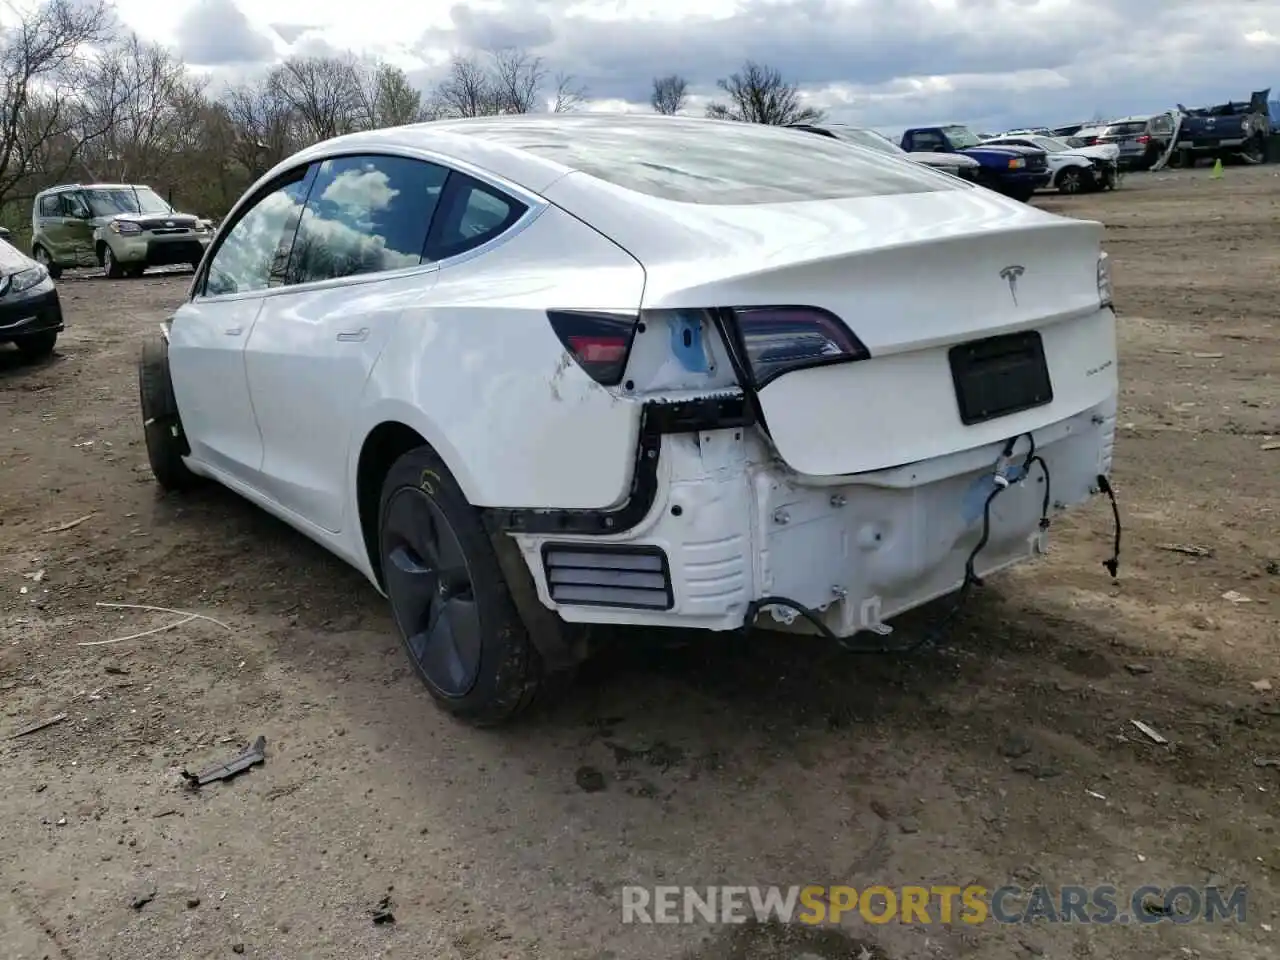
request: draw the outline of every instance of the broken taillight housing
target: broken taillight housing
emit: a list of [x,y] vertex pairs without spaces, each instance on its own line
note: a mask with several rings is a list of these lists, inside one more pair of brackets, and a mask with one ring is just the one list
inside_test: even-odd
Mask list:
[[834,314],[820,308],[787,306],[769,307],[734,307],[728,311],[745,352],[754,387],[760,388],[785,373],[798,369],[868,359],[870,355],[866,347]]
[[1099,254],[1097,265],[1097,289],[1101,307],[1113,307],[1113,286],[1110,257],[1105,251]]
[[621,382],[634,339],[639,317],[633,314],[595,311],[549,310],[548,318],[557,336],[579,366],[599,384],[612,387]]

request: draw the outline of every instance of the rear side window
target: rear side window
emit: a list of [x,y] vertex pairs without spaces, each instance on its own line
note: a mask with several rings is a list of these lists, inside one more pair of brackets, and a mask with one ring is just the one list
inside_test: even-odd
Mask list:
[[745,204],[863,197],[961,189],[966,187],[952,178],[899,159],[853,150],[840,141],[793,130],[746,123],[597,115],[568,116],[560,114],[548,119],[529,116],[516,119],[446,123],[455,132],[497,141],[628,189],[664,199],[705,204]]
[[449,172],[446,168],[418,160],[392,156],[352,156],[329,159],[320,165],[298,228],[287,276],[287,283],[304,283],[402,269],[420,264],[430,225]]
[[306,166],[296,171],[290,179],[262,197],[232,224],[220,242],[210,263],[204,293],[208,296],[259,291],[281,284],[291,245],[311,180]]
[[445,197],[437,213],[426,248],[426,259],[436,261],[459,255],[496,238],[512,226],[528,208],[524,204],[470,177],[455,171],[451,177]]
[[56,217],[60,215],[59,195],[49,195],[41,198],[39,202],[39,215],[43,217]]

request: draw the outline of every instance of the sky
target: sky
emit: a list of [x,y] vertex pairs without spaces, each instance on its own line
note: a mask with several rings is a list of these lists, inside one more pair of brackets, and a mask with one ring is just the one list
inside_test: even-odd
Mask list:
[[245,77],[288,55],[345,51],[376,55],[402,66],[424,90],[434,85],[452,52],[519,45],[542,57],[550,70],[570,74],[590,93],[589,109],[645,110],[654,75],[676,73],[688,79],[694,115],[716,96],[716,84],[749,58],[776,68],[832,120],[896,132],[908,126],[962,121],[987,131],[1077,122],[1248,98],[1250,91],[1275,85],[1280,94],[1280,0],[637,0],[477,0],[470,2],[404,0],[115,0],[122,21],[145,38],[165,43],[217,83]]

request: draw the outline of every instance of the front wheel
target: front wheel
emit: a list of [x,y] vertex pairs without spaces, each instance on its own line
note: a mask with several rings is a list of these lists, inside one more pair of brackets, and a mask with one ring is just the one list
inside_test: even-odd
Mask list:
[[382,577],[401,639],[413,667],[435,702],[450,714],[474,726],[493,726],[509,720],[530,707],[548,675],[514,604],[491,543],[475,508],[468,503],[460,487],[434,452],[424,447],[405,453],[391,468],[383,483],[379,515],[379,543]]
[[104,247],[103,258],[103,266],[105,275],[111,279],[119,279],[124,276],[124,269],[118,261],[112,251],[110,247]]
[[1075,194],[1080,192],[1083,186],[1083,178],[1080,168],[1070,167],[1063,170],[1058,176],[1057,185],[1059,192],[1063,194]]
[[23,358],[29,361],[41,361],[51,355],[54,349],[58,335],[57,331],[49,331],[25,336],[15,340],[15,345]]
[[150,335],[143,343],[138,369],[140,405],[144,428],[144,438],[150,466],[155,480],[166,491],[185,490],[197,485],[200,478],[191,472],[183,459],[190,451],[182,426],[173,392],[167,352],[168,344],[161,335]]

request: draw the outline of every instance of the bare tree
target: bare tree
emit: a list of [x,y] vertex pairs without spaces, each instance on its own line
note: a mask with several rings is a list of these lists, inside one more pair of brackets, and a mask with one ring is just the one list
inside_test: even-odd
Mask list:
[[652,107],[657,113],[665,115],[675,115],[683,109],[687,101],[687,82],[685,78],[676,74],[653,78],[653,87],[650,99]]
[[254,179],[292,152],[298,145],[295,132],[294,113],[290,105],[278,96],[269,79],[227,89],[221,102],[235,135],[232,149],[234,158],[248,173]]
[[579,85],[571,75],[560,73],[555,78],[556,87],[554,100],[550,109],[555,113],[572,112],[578,109],[587,98],[588,94],[585,86]]
[[323,140],[353,131],[359,124],[361,104],[358,64],[351,57],[297,57],[287,60],[273,69],[268,77],[268,85],[273,95],[291,108],[305,135],[312,141]]
[[193,96],[199,98],[202,85],[190,77],[183,63],[162,45],[145,43],[133,34],[103,50],[86,72],[85,87],[79,98],[85,128],[104,131],[84,147],[82,163],[95,179],[139,180],[163,171],[180,148],[185,120],[178,108]]
[[508,114],[523,114],[533,112],[537,109],[540,92],[547,75],[542,59],[519,48],[503,48],[492,53],[492,88],[496,100],[497,112]]
[[376,61],[368,61],[364,66],[360,80],[360,93],[364,127],[374,129],[412,123],[431,118],[430,111],[424,108],[421,93],[411,85],[405,72],[396,66]]
[[483,63],[473,54],[454,54],[446,78],[434,89],[433,98],[439,112],[449,117],[472,117],[493,115],[498,112],[497,99],[489,73]]
[[784,81],[776,69],[747,60],[740,72],[735,72],[727,79],[718,79],[717,84],[728,96],[729,104],[714,103],[707,108],[706,115],[712,118],[777,125],[820,122],[826,117],[822,111],[803,105],[797,85]]
[[47,0],[0,35],[0,90],[4,93],[0,125],[0,205],[24,188],[33,192],[46,184],[35,182],[61,175],[74,164],[85,143],[105,131],[83,127],[76,91],[82,87],[88,62],[87,47],[110,38],[112,27],[111,11],[104,0]]

